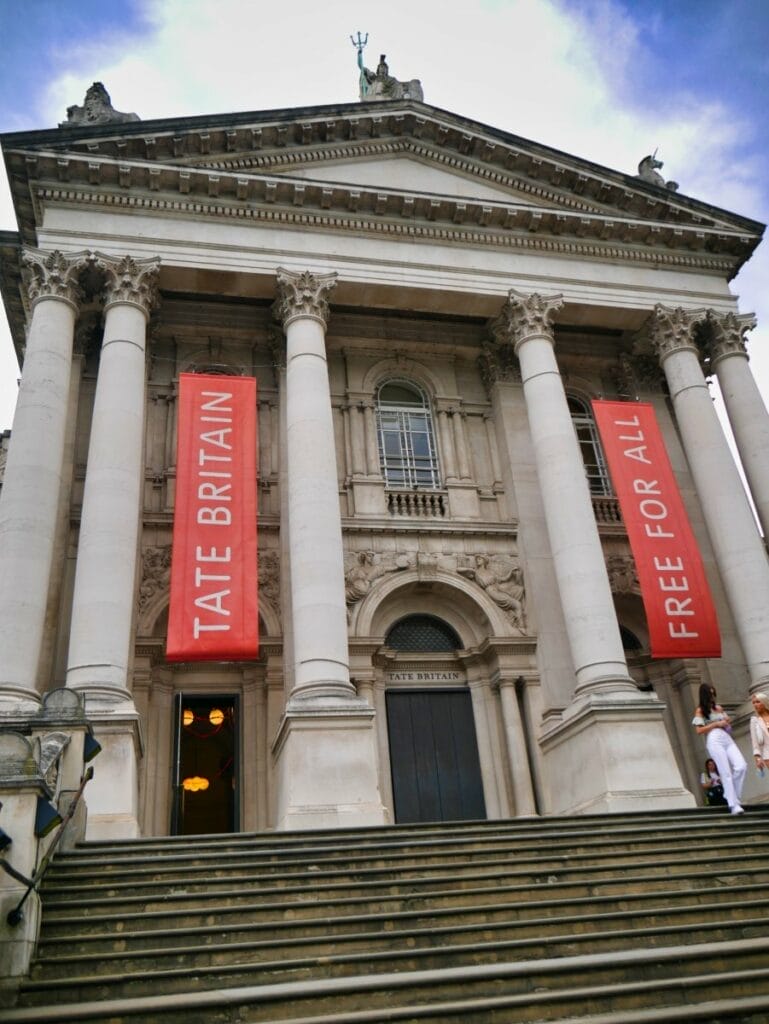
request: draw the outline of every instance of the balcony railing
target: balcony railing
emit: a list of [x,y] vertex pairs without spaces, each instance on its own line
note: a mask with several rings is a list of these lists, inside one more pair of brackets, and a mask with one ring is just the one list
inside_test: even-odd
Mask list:
[[598,524],[611,525],[622,525],[623,521],[618,499],[612,496],[598,495],[593,495],[592,500],[595,517]]
[[389,513],[394,516],[404,517],[441,518],[446,516],[447,512],[446,492],[430,490],[420,491],[416,490],[396,491],[387,491],[387,503]]

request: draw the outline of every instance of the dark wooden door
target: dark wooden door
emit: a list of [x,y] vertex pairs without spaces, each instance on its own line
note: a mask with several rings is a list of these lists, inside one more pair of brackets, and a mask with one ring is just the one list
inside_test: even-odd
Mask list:
[[395,818],[397,823],[483,819],[486,815],[478,752],[470,693],[465,690],[437,691],[405,691],[391,690],[386,693],[388,726]]

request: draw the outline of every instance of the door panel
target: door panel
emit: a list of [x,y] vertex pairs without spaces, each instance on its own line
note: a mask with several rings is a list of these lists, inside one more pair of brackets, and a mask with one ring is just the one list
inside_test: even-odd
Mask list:
[[482,819],[486,816],[470,693],[465,690],[437,691],[406,691],[390,690],[386,696],[392,779],[396,823]]

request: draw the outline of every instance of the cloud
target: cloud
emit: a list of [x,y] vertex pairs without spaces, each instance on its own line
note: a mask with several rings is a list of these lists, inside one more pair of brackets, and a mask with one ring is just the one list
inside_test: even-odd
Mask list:
[[[345,0],[277,4],[263,0],[142,0],[138,16],[124,32],[113,26],[58,46],[48,79],[36,100],[40,127],[49,127],[64,119],[67,105],[80,102],[92,81],[103,80],[117,109],[137,112],[143,119],[354,101],[357,97],[357,66],[350,33],[369,31],[366,64],[375,65],[380,52],[387,53],[392,73],[401,78],[420,77],[428,103],[633,175],[642,156],[659,146],[667,177],[679,180],[682,192],[759,219],[769,209],[762,165],[744,149],[756,133],[750,115],[709,94],[704,101],[688,80],[677,81],[677,67],[663,67],[657,51],[671,29],[669,14],[607,0],[485,0],[453,10],[437,0],[396,0],[368,7]],[[763,254],[754,259],[760,271],[740,275],[746,308],[756,307],[762,322],[769,324],[769,312],[758,278],[767,271]],[[8,207],[0,212],[5,227],[14,226]],[[753,348],[769,348],[760,331]]]

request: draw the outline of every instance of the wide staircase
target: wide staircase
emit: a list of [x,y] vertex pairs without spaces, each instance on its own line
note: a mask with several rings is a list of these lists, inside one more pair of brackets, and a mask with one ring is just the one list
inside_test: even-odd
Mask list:
[[769,1022],[769,807],[735,818],[715,810],[670,813],[495,821],[315,832],[217,836],[92,843],[58,856],[44,884],[42,932],[36,960],[15,1009],[0,1012],[1,1022],[129,1022],[345,1024],[391,1022],[508,1024],[541,1021],[608,1024]]

